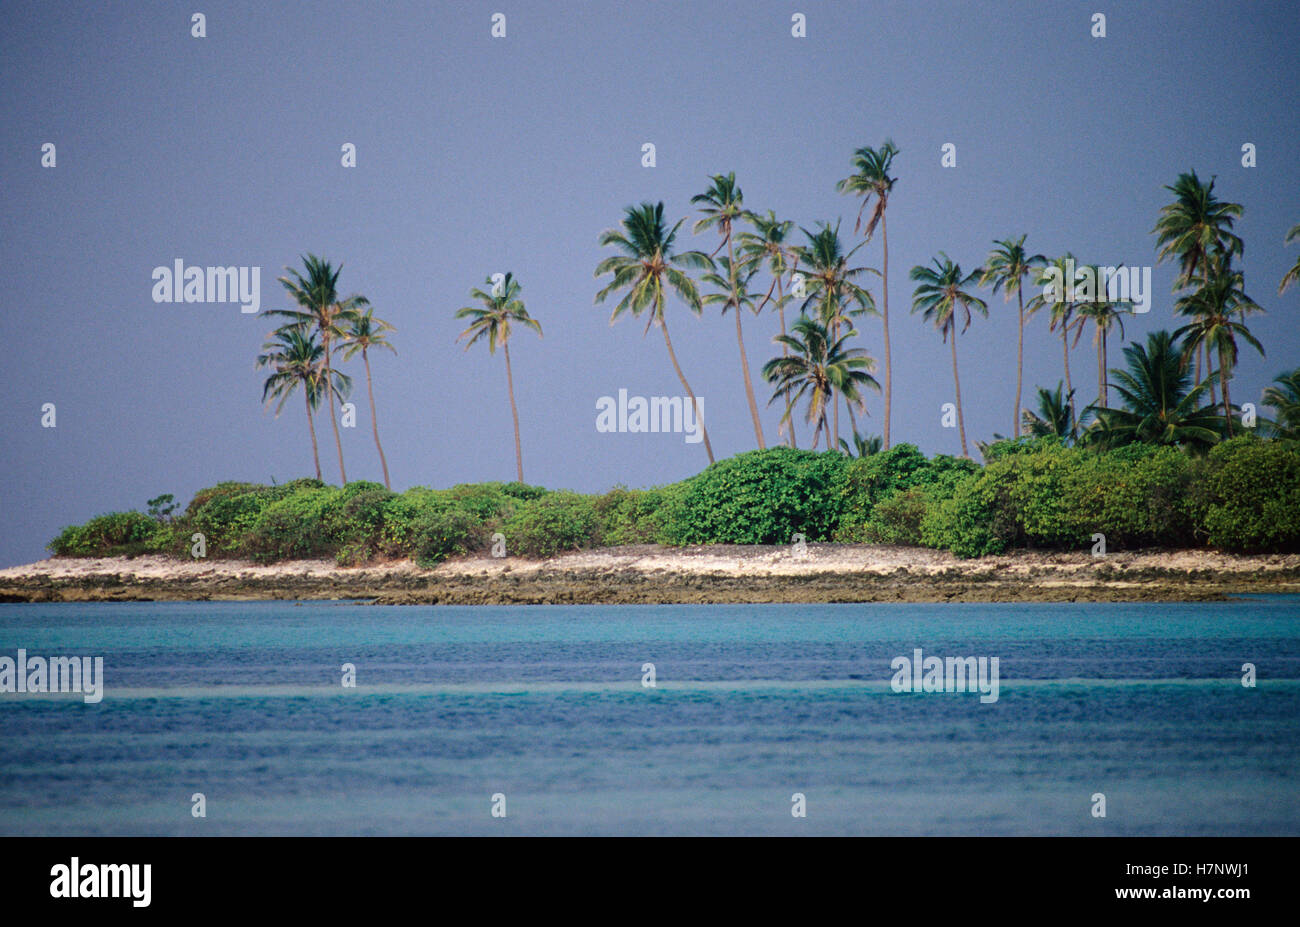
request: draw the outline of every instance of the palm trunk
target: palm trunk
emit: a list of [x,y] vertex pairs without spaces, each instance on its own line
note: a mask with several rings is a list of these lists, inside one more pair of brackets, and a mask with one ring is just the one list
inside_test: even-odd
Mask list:
[[729,274],[732,298],[735,300],[736,330],[747,402],[749,407],[759,450],[766,448],[759,414],[754,394],[747,356],[744,345],[742,332],[741,311],[736,285],[734,253],[730,227],[728,227],[726,237],[729,261]]
[[362,350],[363,361],[365,368],[373,436],[381,462],[385,487],[391,491],[390,478],[385,456],[379,438],[377,428],[377,421],[370,368],[368,358],[367,350],[364,346]]
[[[884,211],[881,211],[881,222],[883,253],[882,293],[883,301],[882,327],[883,331],[885,371],[884,398],[883,448],[886,452],[891,445],[892,375],[892,361],[889,325],[888,278],[889,259],[886,218]],[[1019,380],[1017,386],[1017,406],[1019,403]]]
[[1219,353],[1220,369],[1219,373],[1223,396],[1223,404],[1227,434],[1230,439],[1233,435],[1233,419],[1229,391],[1229,380],[1224,349],[1220,346]]
[[1062,327],[1065,385],[1067,401],[1070,411],[1070,421],[1072,431],[1075,423],[1074,408],[1072,396],[1073,390],[1072,386],[1069,359],[1068,330],[1068,318]]
[[1103,346],[1104,330],[1099,327],[1097,334],[1098,395],[1098,404],[1104,407],[1104,385],[1105,381],[1104,372],[1104,350]]
[[[840,397],[838,391],[833,391],[832,397],[833,403],[833,431],[834,445],[831,444],[831,436],[828,435],[828,449],[837,448],[840,434],[839,423],[839,415]],[[832,343],[838,342],[839,318],[837,312],[832,324]]]
[[1021,430],[1021,412],[1023,357],[1023,338],[1025,317],[1024,312],[1023,289],[1017,285],[1019,316],[1017,362],[1017,372],[1013,429],[1012,433],[1015,438],[1019,438]]
[[[786,415],[789,444],[791,448],[797,449],[797,441],[794,429],[794,420],[791,408],[792,402],[787,394],[786,409]],[[782,302],[777,305],[781,328],[781,333],[783,337],[787,335],[787,330],[785,322],[783,299],[784,295],[779,273],[776,279],[778,297]],[[782,341],[782,357],[788,357],[788,346]]]
[[1108,389],[1108,383],[1105,378],[1105,374],[1108,364],[1108,344],[1107,346],[1108,335],[1107,331],[1102,330],[1101,351],[1103,375],[1102,390],[1102,407],[1108,407],[1109,396]]
[[658,320],[673,367],[687,395],[690,399],[696,415],[696,421],[701,431],[706,452],[710,464],[714,463],[714,457],[705,424],[695,396],[681,369],[675,354],[666,324],[666,320],[661,311]]
[[956,344],[957,334],[954,326],[950,343],[956,398],[957,416],[963,457],[969,457],[964,426],[964,421],[957,361]]
[[304,392],[306,409],[312,446],[315,469],[315,477],[319,481],[322,476],[318,450],[318,446],[310,401],[310,395],[304,383]]
[[332,377],[331,354],[330,341],[328,332],[324,332],[322,336],[325,360],[325,387],[329,403],[330,417],[338,455],[342,484],[346,485],[347,481],[336,414],[334,407],[334,391]]
[[503,344],[507,376],[508,391],[513,423],[514,440],[516,453],[517,469],[517,481],[522,484],[524,480],[522,466],[522,460],[519,423],[513,387],[512,371],[507,340]]

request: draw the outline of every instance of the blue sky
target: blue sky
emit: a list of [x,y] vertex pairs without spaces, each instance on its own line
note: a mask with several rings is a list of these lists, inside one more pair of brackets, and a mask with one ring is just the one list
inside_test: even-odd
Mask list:
[[[598,434],[595,403],[601,395],[681,395],[660,337],[631,318],[609,326],[609,306],[593,306],[599,235],[632,203],[663,200],[675,220],[713,173],[735,171],[748,207],[812,226],[841,217],[850,234],[857,204],[834,191],[856,147],[892,138],[901,150],[889,216],[896,440],[955,454],[959,438],[939,420],[953,392],[947,352],[936,333],[911,315],[907,270],[943,250],[970,269],[982,262],[993,239],[1026,233],[1032,250],[1108,264],[1155,265],[1153,222],[1180,170],[1218,176],[1218,194],[1243,206],[1246,287],[1269,312],[1251,323],[1269,356],[1244,355],[1233,400],[1253,401],[1273,375],[1300,364],[1296,289],[1278,298],[1277,282],[1296,257],[1282,237],[1300,218],[1299,11],[1293,3],[656,2],[652,3],[202,3],[208,36],[190,36],[191,7],[162,2],[79,6],[5,1],[0,7],[0,301],[0,519],[0,565],[35,560],[60,527],[170,491],[181,500],[221,479],[283,481],[312,472],[305,416],[296,402],[278,418],[262,407],[254,360],[270,324],[229,304],[154,304],[151,270],[172,263],[261,266],[263,308],[285,305],[274,279],[307,250],[343,264],[342,289],[365,294],[395,327],[398,355],[373,358],[380,427],[395,487],[513,478],[514,458],[502,356],[458,347],[455,311],[490,272],[513,271],[546,337],[520,332],[511,344],[528,482],[587,491],[667,483],[702,469],[705,451],[678,435]],[[684,371],[706,403],[706,422],[718,458],[753,448],[732,322],[710,310],[700,319],[670,303],[670,326]],[[990,296],[990,314],[958,342],[970,441],[1009,431],[1014,389],[1015,307]],[[1061,379],[1061,347],[1038,318],[1027,333],[1026,392]],[[342,433],[351,478],[380,479],[362,388],[357,426]],[[1128,340],[1172,322],[1172,266],[1155,266],[1152,312],[1129,323]],[[775,315],[745,319],[752,375],[774,352]],[[1095,357],[1087,335],[1071,359],[1080,396],[1095,395]],[[326,478],[337,476],[327,422],[318,420]],[[867,320],[858,345],[881,356],[880,323]],[[1107,38],[1090,36],[1092,12],[1106,13]],[[873,396],[866,431],[879,432],[882,401]],[[790,15],[807,15],[807,38],[790,36]],[[41,428],[41,405],[56,403],[57,428]],[[957,167],[940,167],[940,146],[957,145]],[[506,14],[507,37],[490,37],[492,13]],[[357,145],[357,168],[340,166],[343,143]],[[878,238],[858,253],[871,266],[881,262]],[[1241,166],[1241,144],[1257,146],[1257,167]],[[57,167],[41,167],[43,143],[56,144]],[[641,167],[641,145],[655,143],[657,166]],[[712,251],[714,235],[689,236],[682,243]],[[776,442],[776,407],[763,415],[769,443]]]

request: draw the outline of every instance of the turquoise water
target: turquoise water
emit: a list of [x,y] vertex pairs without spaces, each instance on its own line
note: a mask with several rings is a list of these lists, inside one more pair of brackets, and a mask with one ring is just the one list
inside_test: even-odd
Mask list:
[[[448,607],[385,607],[330,603],[196,603],[0,605],[0,654],[103,656],[106,695],[97,705],[75,697],[0,693],[0,834],[1300,834],[1300,598],[1262,597],[1215,604]],[[918,647],[927,655],[998,657],[1001,695],[988,705],[975,693],[894,693],[890,661]],[[1241,686],[1241,666],[1256,664],[1258,686]],[[642,687],[642,664],[655,663],[657,687]],[[344,662],[356,665],[356,688],[340,685]],[[191,815],[193,793],[205,795],[207,817]],[[790,814],[795,792],[805,795],[807,817]],[[1094,793],[1106,795],[1106,818],[1092,816]],[[495,793],[505,795],[505,818],[491,815]]]

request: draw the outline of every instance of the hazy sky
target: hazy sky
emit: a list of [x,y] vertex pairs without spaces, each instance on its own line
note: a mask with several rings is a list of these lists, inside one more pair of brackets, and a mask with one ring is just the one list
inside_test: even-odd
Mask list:
[[[929,452],[958,452],[957,432],[940,427],[940,405],[953,397],[948,354],[935,331],[911,315],[907,270],[942,250],[974,269],[995,239],[1027,232],[1030,249],[1108,264],[1155,265],[1153,224],[1180,170],[1218,176],[1217,193],[1244,206],[1246,287],[1269,312],[1251,323],[1269,356],[1244,355],[1232,398],[1251,402],[1273,376],[1300,363],[1296,289],[1279,299],[1276,284],[1297,253],[1282,237],[1300,219],[1299,6],[1287,2],[749,2],[161,3],[69,4],[3,0],[0,4],[0,371],[0,565],[35,560],[60,527],[170,491],[184,504],[195,490],[223,479],[283,481],[312,472],[301,400],[277,418],[262,406],[254,359],[270,325],[233,304],[154,303],[152,269],[173,264],[260,266],[263,308],[288,305],[274,279],[307,250],[344,264],[341,289],[365,293],[395,327],[398,355],[373,358],[381,434],[396,488],[513,478],[515,466],[502,356],[458,347],[453,313],[489,273],[513,271],[546,337],[520,330],[511,345],[528,482],[587,491],[672,482],[704,467],[704,447],[672,434],[597,434],[595,401],[602,395],[681,395],[660,335],[593,305],[599,234],[636,201],[663,199],[675,221],[713,173],[735,170],[747,205],[808,226],[842,217],[850,235],[857,204],[834,191],[856,147],[892,138],[901,150],[889,216],[896,441],[913,441]],[[669,327],[720,458],[753,448],[732,321],[711,310],[698,320],[673,301]],[[1015,306],[989,296],[991,313],[958,342],[970,441],[1010,431],[1014,384]],[[1027,334],[1026,393],[1062,378],[1060,343],[1037,318]],[[381,478],[357,361],[358,427],[342,432],[351,478]],[[1129,323],[1128,338],[1170,326],[1172,266],[1155,266],[1152,312]],[[775,314],[744,319],[752,371],[765,404],[759,366],[774,353]],[[1089,333],[1071,358],[1075,384],[1085,402],[1096,394],[1096,364]],[[338,481],[328,420],[317,419],[325,477]],[[860,345],[881,356],[880,322],[866,321]],[[681,244],[713,250],[714,233],[692,238],[687,224]],[[865,431],[880,432],[881,400],[873,395]],[[807,38],[791,37],[791,13],[807,15]],[[1105,39],[1090,36],[1092,12],[1107,14]],[[41,428],[41,405],[56,403],[57,428]],[[507,37],[490,37],[492,13],[506,14]],[[205,13],[207,37],[192,38],[190,14]],[[656,145],[657,167],[641,167],[642,143]],[[340,165],[342,144],[356,144],[357,167]],[[940,167],[945,142],[957,146],[957,167]],[[769,443],[776,443],[776,407],[763,415]],[[1241,146],[1256,145],[1258,166],[1243,168]],[[56,144],[56,167],[41,167],[44,143]],[[879,267],[878,238],[857,254]]]

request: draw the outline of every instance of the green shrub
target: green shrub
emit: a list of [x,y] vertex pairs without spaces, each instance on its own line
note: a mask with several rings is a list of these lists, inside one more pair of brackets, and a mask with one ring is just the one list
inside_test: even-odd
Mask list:
[[564,550],[571,550],[592,546],[598,536],[599,522],[592,497],[560,490],[523,503],[503,527],[508,551],[528,557],[545,558]]
[[1076,452],[1072,467],[1063,480],[1064,506],[1063,521],[1068,522],[1077,546],[1088,543],[1094,532],[1103,533],[1110,549],[1153,545],[1182,546],[1195,542],[1192,496],[1193,459],[1175,448],[1134,444],[1103,453]]
[[835,541],[910,544],[920,543],[920,523],[926,511],[951,493],[957,482],[978,470],[977,464],[969,460],[942,455],[927,460],[913,444],[899,444],[887,451],[854,460],[849,466],[844,484],[841,519],[834,535]]
[[682,484],[680,490],[668,495],[661,539],[676,545],[719,543],[750,544],[788,544],[795,533],[803,533],[808,541],[828,539],[838,524],[843,497],[843,483],[849,459],[838,452],[813,452],[781,447],[748,452],[715,463]]
[[1222,443],[1210,451],[1205,482],[1204,528],[1212,545],[1233,551],[1254,552],[1300,551],[1300,450],[1288,442],[1260,440],[1246,435]]
[[612,546],[654,543],[662,528],[661,509],[665,496],[663,490],[631,490],[620,486],[594,499],[593,506],[599,522],[599,543]]
[[148,552],[148,542],[160,526],[156,520],[138,511],[108,513],[94,518],[83,525],[66,527],[46,546],[57,556],[88,557],[130,556]]
[[281,560],[318,558],[332,555],[339,546],[328,530],[327,518],[332,506],[337,502],[341,491],[333,488],[301,490],[271,503],[258,511],[254,521],[242,539],[241,552],[259,562],[272,562]]

